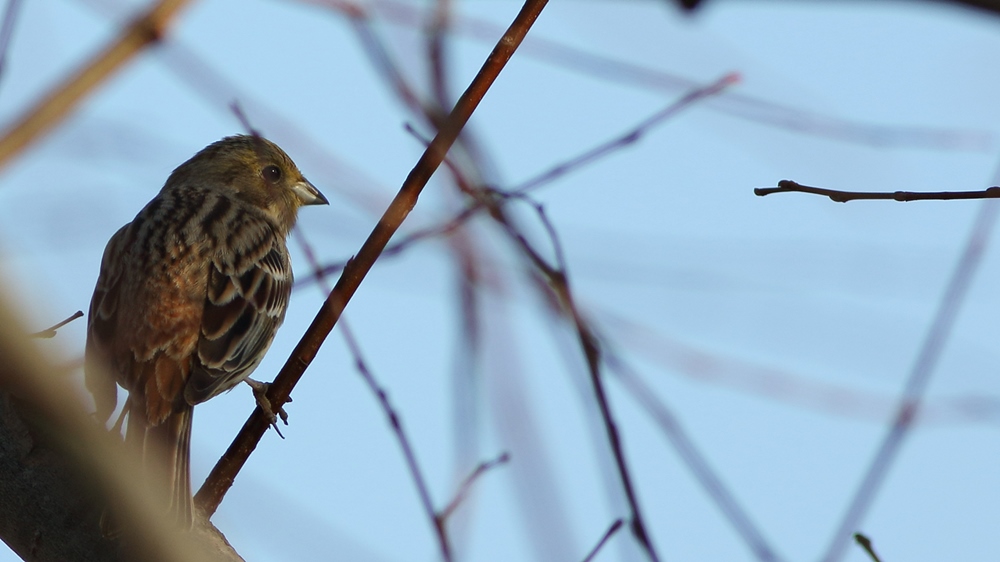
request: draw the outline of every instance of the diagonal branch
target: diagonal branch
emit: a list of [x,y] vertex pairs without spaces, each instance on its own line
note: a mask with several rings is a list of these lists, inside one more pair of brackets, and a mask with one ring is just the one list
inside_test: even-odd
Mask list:
[[[348,263],[336,285],[299,343],[269,389],[268,398],[277,408],[286,403],[292,389],[316,355],[319,348],[338,320],[346,305],[393,235],[416,203],[420,193],[432,174],[439,166],[460,132],[488,90],[519,45],[546,4],[548,0],[527,0],[507,31],[497,44],[475,78],[459,100],[432,143],[425,151],[406,179],[400,190],[356,256]],[[258,406],[227,451],[213,469],[195,498],[197,505],[208,514],[212,515],[267,428],[266,418]]]

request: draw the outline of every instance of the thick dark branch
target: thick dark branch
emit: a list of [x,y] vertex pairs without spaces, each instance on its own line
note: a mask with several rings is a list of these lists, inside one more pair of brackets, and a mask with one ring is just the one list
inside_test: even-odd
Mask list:
[[[528,0],[505,34],[500,40],[476,77],[459,100],[436,137],[410,173],[397,195],[356,256],[345,268],[338,282],[270,388],[267,397],[276,408],[286,403],[291,391],[338,320],[346,305],[391,238],[415,204],[421,191],[442,160],[479,103],[519,45],[548,0]],[[266,417],[258,407],[247,421],[230,447],[214,468],[195,498],[198,505],[209,514],[213,513],[268,426]]]
[[1000,198],[1000,187],[991,187],[985,190],[972,191],[916,192],[903,191],[885,192],[859,192],[845,191],[802,185],[790,180],[781,180],[776,187],[754,189],[755,195],[764,196],[776,193],[796,192],[813,194],[829,197],[832,201],[842,203],[854,200],[892,200],[904,202],[923,200],[954,200]]

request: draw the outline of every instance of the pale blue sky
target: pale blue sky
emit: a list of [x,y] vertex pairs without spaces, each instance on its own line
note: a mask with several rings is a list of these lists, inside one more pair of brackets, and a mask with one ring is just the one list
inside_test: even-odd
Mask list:
[[[629,128],[685,92],[681,89],[597,76],[555,59],[553,42],[704,85],[736,70],[744,81],[648,133],[640,142],[548,185],[537,193],[561,237],[580,304],[670,409],[774,550],[785,560],[820,559],[875,449],[981,203],[977,202],[834,202],[800,193],[756,198],[751,190],[787,178],[842,190],[976,190],[998,183],[1000,18],[929,2],[710,2],[692,18],[664,2],[552,1],[469,123],[495,165],[495,181],[512,186]],[[225,106],[237,94],[254,126],[284,147],[332,202],[329,208],[305,208],[299,224],[324,261],[341,261],[355,252],[423,148],[402,126],[413,121],[374,73],[347,21],[341,15],[291,0],[204,0],[183,12],[166,45],[139,58],[88,99],[69,120],[0,174],[0,275],[16,289],[39,329],[87,306],[105,242],[157,192],[170,170],[208,143],[241,129]],[[508,242],[483,218],[472,228],[492,286],[484,298],[484,346],[475,429],[482,461],[509,450],[512,463],[485,476],[457,516],[454,532],[462,561],[580,560],[623,509],[571,330],[547,317]],[[247,560],[434,561],[438,551],[388,424],[334,332],[294,393],[285,441],[267,434],[214,519]],[[861,527],[885,560],[991,560],[1000,550],[998,329],[1000,253],[992,241],[929,388],[927,418],[912,431]],[[346,312],[375,374],[398,406],[439,508],[454,494],[456,433],[451,404],[458,316],[456,267],[446,244],[431,240],[375,267]],[[695,480],[662,433],[616,380],[608,379],[612,400],[653,540],[666,560],[753,560],[754,556]],[[24,6],[0,86],[0,120],[7,121],[110,38],[134,1],[34,0]],[[196,409],[192,467],[196,487],[253,408],[248,390],[240,389]],[[312,287],[295,293],[285,325],[256,376],[271,379],[317,310],[323,295]],[[421,28],[383,21],[376,28],[413,81],[426,84]],[[468,19],[449,43],[455,93],[473,77],[498,35],[478,40]],[[430,225],[455,207],[451,184],[436,177],[403,228]],[[519,8],[518,2],[454,2],[459,14],[504,29]],[[69,361],[82,355],[86,324],[77,320],[44,346]],[[228,83],[207,93],[192,87],[192,54]],[[597,560],[644,560],[623,531],[609,543]],[[692,349],[722,365],[718,371],[688,360]],[[957,398],[976,400],[980,418],[954,405]],[[296,248],[295,269],[304,278],[309,268]],[[843,560],[868,560],[853,544]],[[528,210],[519,215],[539,233]]]

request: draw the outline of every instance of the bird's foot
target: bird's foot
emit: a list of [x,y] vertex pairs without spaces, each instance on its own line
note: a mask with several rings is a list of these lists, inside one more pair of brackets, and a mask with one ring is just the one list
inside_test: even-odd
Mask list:
[[[279,417],[284,424],[288,426],[288,416],[283,407],[277,407],[277,416],[271,402],[266,395],[271,383],[265,383],[248,377],[244,380],[251,388],[256,402],[267,418],[270,424],[282,439],[285,439],[278,426],[277,422]],[[287,402],[292,402],[290,397]]]

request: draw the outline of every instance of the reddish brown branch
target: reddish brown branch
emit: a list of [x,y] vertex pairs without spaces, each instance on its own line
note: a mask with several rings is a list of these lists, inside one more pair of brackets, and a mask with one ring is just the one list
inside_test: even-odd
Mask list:
[[[354,259],[347,264],[338,282],[286,363],[269,389],[268,398],[277,408],[286,403],[291,391],[338,320],[346,305],[388,242],[415,204],[422,189],[436,169],[479,103],[519,45],[548,0],[527,0],[518,15],[496,46],[471,84],[459,100],[436,137],[409,174],[400,190]],[[267,420],[258,407],[247,421],[227,451],[213,469],[196,496],[197,505],[208,514],[214,513],[229,487],[266,430]]]
[[892,200],[904,202],[923,200],[954,200],[1000,198],[1000,187],[991,187],[985,190],[971,191],[915,192],[905,191],[883,192],[859,192],[845,191],[802,185],[790,180],[781,180],[776,187],[754,189],[755,195],[764,196],[776,193],[798,192],[819,195],[829,197],[832,201],[843,203],[855,200]]
[[117,70],[146,47],[159,40],[173,17],[190,0],[162,0],[135,19],[123,29],[116,39],[81,68],[55,87],[33,107],[3,133],[0,143],[0,167],[5,165],[33,142],[53,128],[67,116],[89,93],[106,80]]

